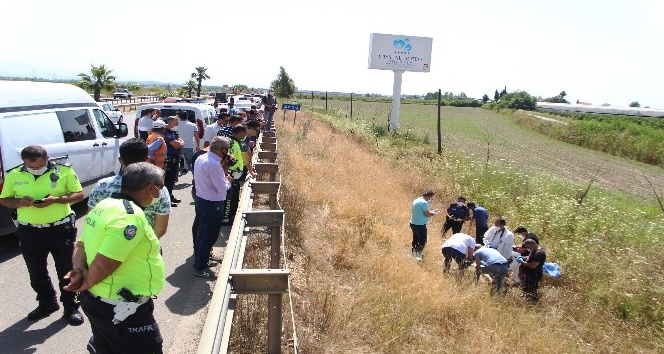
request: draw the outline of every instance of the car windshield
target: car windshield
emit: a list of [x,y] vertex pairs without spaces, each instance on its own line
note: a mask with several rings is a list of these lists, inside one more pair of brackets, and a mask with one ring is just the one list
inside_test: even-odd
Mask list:
[[[180,109],[166,108],[159,108],[161,112],[161,119],[165,119],[170,116],[175,116],[177,111]],[[185,110],[186,113],[187,111],[188,119],[190,122],[193,118],[195,122],[195,112],[192,110]]]

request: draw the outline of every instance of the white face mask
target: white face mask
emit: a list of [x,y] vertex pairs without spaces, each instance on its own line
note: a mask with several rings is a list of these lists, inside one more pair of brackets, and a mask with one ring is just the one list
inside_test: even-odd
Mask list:
[[175,126],[169,129],[172,131],[176,131],[176,133],[179,129],[179,126]]
[[48,169],[48,165],[46,165],[38,169],[33,169],[26,166],[27,171],[34,175],[37,176],[43,175],[47,170]]
[[[152,201],[150,205],[152,205],[158,202],[161,198],[160,193],[161,192],[160,189],[157,197],[154,197],[153,198],[150,190],[150,196],[152,197]],[[158,189],[158,187],[156,186],[154,187]]]
[[457,202],[457,205],[460,206],[465,206],[465,203],[463,202]]

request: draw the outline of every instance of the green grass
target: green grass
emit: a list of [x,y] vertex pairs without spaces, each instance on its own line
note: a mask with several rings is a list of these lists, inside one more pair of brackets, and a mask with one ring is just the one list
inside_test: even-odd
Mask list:
[[[659,251],[664,245],[664,215],[655,203],[615,189],[602,187],[592,182],[589,193],[581,201],[580,196],[589,183],[589,178],[563,178],[564,174],[554,175],[567,162],[571,169],[578,166],[583,149],[545,137],[514,124],[508,116],[481,109],[443,107],[443,126],[446,148],[443,155],[435,155],[436,106],[402,104],[401,129],[396,134],[378,126],[387,126],[389,104],[374,102],[355,105],[351,119],[348,102],[330,101],[327,112],[314,99],[314,106],[306,105],[303,110],[315,113],[324,120],[373,144],[378,152],[408,164],[430,178],[452,179],[455,187],[442,193],[450,197],[462,193],[488,207],[492,216],[505,215],[512,228],[521,223],[540,236],[551,260],[561,264],[565,276],[556,284],[581,295],[589,305],[603,307],[617,319],[652,328],[654,335],[662,342],[664,328],[664,263],[659,261]],[[618,160],[606,160],[607,156],[588,154],[596,157],[597,164],[607,165],[602,177],[609,178],[617,174],[614,164],[625,163]],[[663,173],[648,166],[634,165],[635,169],[661,179]],[[627,175],[626,180],[636,184],[634,177]],[[578,309],[566,309],[572,317]],[[489,145],[489,158],[485,149]],[[513,159],[500,158],[507,155]]]

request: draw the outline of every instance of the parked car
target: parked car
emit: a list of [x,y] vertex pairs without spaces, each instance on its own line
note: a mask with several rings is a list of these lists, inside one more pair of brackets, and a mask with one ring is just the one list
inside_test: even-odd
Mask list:
[[[123,123],[114,124],[87,92],[73,85],[57,83],[17,81],[0,81],[0,190],[2,189],[6,171],[22,164],[20,154],[23,148],[30,145],[40,145],[48,151],[51,160],[63,163],[70,163],[82,185],[86,198],[98,180],[115,174],[119,169],[119,153],[120,139],[127,135],[127,126]],[[14,233],[16,229],[13,211],[0,205],[0,236]]]
[[98,102],[97,104],[111,120],[114,124],[122,123],[123,121],[123,117],[122,113],[119,108],[114,107],[111,103],[105,102]]
[[206,126],[213,123],[216,119],[215,110],[213,106],[205,104],[189,103],[154,103],[142,105],[137,109],[134,128],[134,136],[138,137],[138,121],[145,113],[143,112],[149,108],[159,109],[161,113],[161,118],[163,119],[170,116],[175,116],[176,111],[181,109],[187,112],[189,118],[195,120],[199,130],[199,138],[203,138],[204,131]]
[[128,89],[124,88],[119,88],[121,89],[116,90],[113,95],[114,99],[130,99],[133,95]]

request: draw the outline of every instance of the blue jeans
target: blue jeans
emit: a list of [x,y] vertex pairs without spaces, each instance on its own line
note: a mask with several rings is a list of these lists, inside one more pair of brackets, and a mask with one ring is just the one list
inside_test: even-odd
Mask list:
[[273,117],[275,112],[266,109],[264,112],[264,116],[265,124],[264,131],[269,131],[272,125],[272,123]]
[[196,237],[197,245],[195,252],[195,258],[194,267],[197,271],[205,269],[209,261],[210,252],[213,246],[216,242],[220,233],[224,201],[210,201],[197,197],[195,199],[195,212],[200,218],[198,230]]
[[192,160],[194,152],[194,148],[182,148],[182,155],[184,158],[186,170],[193,171]]
[[504,288],[503,289],[504,280],[508,272],[508,267],[507,263],[503,264],[492,264],[481,268],[481,273],[490,274],[494,280],[494,288],[491,290],[501,293],[503,292]]

